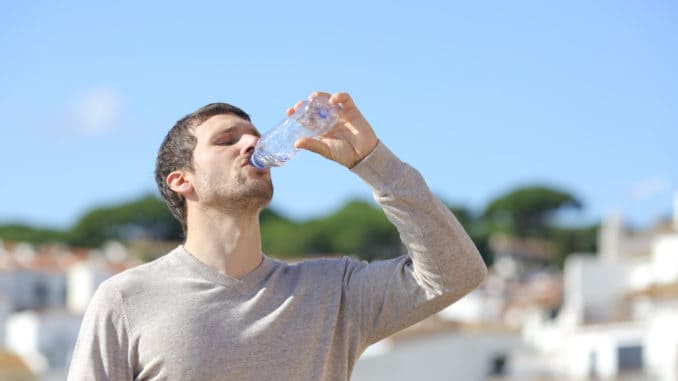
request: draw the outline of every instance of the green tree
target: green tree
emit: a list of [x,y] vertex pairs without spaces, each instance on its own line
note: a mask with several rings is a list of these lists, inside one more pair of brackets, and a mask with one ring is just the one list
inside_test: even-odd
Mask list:
[[590,254],[594,254],[597,250],[597,233],[599,229],[599,224],[589,226],[572,228],[558,227],[553,227],[551,240],[554,246],[555,254],[554,252],[553,264],[559,268],[563,267],[565,260],[568,255],[573,253]]
[[392,258],[402,254],[403,250],[397,231],[387,218],[381,209],[369,203],[357,200],[349,202],[337,212],[323,219],[313,222],[313,237],[308,248],[311,252],[328,252],[354,255],[366,260]]
[[308,240],[308,230],[303,228],[303,224],[297,223],[284,217],[271,208],[267,208],[260,214],[260,221],[263,251],[268,254],[279,257],[299,257],[305,254],[306,241]]
[[0,239],[7,241],[20,242],[26,242],[35,244],[39,244],[57,242],[67,242],[68,238],[68,234],[62,230],[43,228],[33,227],[28,225],[14,223],[16,224],[8,224],[0,226]]
[[597,250],[597,236],[598,226],[572,227],[557,226],[554,217],[557,213],[567,208],[582,209],[582,203],[573,195],[565,191],[544,186],[529,186],[519,188],[497,198],[489,203],[477,221],[476,228],[470,231],[475,241],[479,235],[485,238],[484,243],[489,242],[489,237],[494,233],[499,232],[522,238],[536,238],[550,243],[553,249],[550,253],[552,259],[550,264],[561,269],[566,257],[573,252],[592,253]]
[[489,225],[492,231],[499,231],[521,237],[549,238],[550,220],[554,213],[567,207],[581,209],[582,203],[574,196],[567,192],[543,186],[529,186],[516,189],[492,201],[486,208],[480,217]]
[[113,206],[99,207],[90,211],[80,218],[69,233],[69,243],[76,246],[97,247],[108,240],[115,240],[128,241],[140,238],[149,238],[161,240],[179,240],[182,236],[180,224],[172,216],[163,201],[152,195],[147,195],[139,199]]
[[285,219],[278,215],[261,219],[263,245],[266,252],[272,255],[296,257],[318,255],[353,255],[368,260],[396,257],[402,253],[402,247],[396,230],[388,220],[381,209],[363,201],[354,200],[349,202],[337,211],[324,217],[297,223]]
[[[268,254],[281,257],[299,257],[317,255],[353,255],[366,260],[391,258],[404,253],[397,231],[386,217],[382,209],[372,203],[353,199],[337,210],[323,217],[302,221],[295,221],[287,218],[271,208],[264,209],[260,217],[263,249]],[[475,243],[487,264],[492,265],[493,256],[489,246],[489,239],[492,234],[500,232],[519,237],[530,237],[548,240],[554,246],[554,264],[560,266],[567,255],[573,252],[595,252],[597,226],[571,228],[555,226],[551,217],[557,212],[568,207],[581,208],[581,203],[572,195],[563,191],[542,186],[521,187],[494,199],[479,215],[461,205],[449,207]],[[51,229],[36,228],[20,224],[11,224],[0,226],[0,238],[9,241],[22,241],[38,244],[50,242],[64,242],[73,246],[98,247],[107,240],[134,241],[140,238],[150,238],[155,240],[176,241],[183,239],[180,225],[172,216],[163,201],[151,194],[132,201],[114,205],[97,207],[84,214],[71,229],[63,231]]]
[[487,265],[491,265],[493,262],[493,257],[489,245],[489,240],[490,232],[489,227],[485,222],[469,209],[462,206],[457,205],[453,206],[449,206],[449,208],[463,227],[473,241]]

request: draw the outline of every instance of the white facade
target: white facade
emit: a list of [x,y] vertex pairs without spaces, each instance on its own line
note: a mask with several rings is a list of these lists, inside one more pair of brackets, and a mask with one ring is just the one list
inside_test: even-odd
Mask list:
[[27,363],[35,373],[43,373],[50,368],[57,369],[63,369],[68,366],[78,333],[81,320],[80,316],[69,314],[62,310],[51,310],[40,313],[32,311],[26,311],[14,314],[9,317],[6,327],[6,348],[20,355]]
[[634,264],[626,261],[603,261],[593,255],[569,255],[566,261],[564,275],[564,309],[575,314],[578,322],[598,322],[616,320],[622,317],[623,312],[621,308],[624,296],[631,290],[631,283]]
[[18,244],[10,251],[0,246],[0,288],[5,294],[9,301],[12,310],[25,310],[43,308],[62,308],[66,298],[66,280],[64,271],[56,265],[62,259],[57,256],[57,260],[53,260],[56,266],[47,268],[36,268],[36,264],[46,257],[51,259],[55,258],[53,254],[37,254],[31,245],[24,244]]
[[[605,256],[570,255],[565,263],[563,304],[556,319],[549,319],[537,311],[526,320],[522,330],[526,347],[512,355],[508,373],[514,377],[563,377],[574,380],[600,379],[615,380],[623,375],[634,374],[646,379],[661,381],[678,381],[678,234],[655,236],[650,243],[651,253],[644,257],[620,255],[614,252],[615,244],[608,239],[615,235],[608,231]],[[619,250],[624,251],[622,242]]]
[[69,311],[73,313],[83,314],[90,300],[101,283],[108,278],[125,268],[135,265],[137,263],[128,261],[130,257],[126,248],[121,244],[114,241],[106,243],[101,250],[90,253],[89,258],[73,265],[69,268],[66,276],[67,280],[67,292],[65,304]]
[[67,279],[68,288],[66,300],[66,305],[69,311],[80,314],[84,313],[89,302],[97,288],[104,280],[113,275],[111,271],[103,268],[95,260],[87,260],[74,265],[68,270]]
[[493,321],[498,321],[503,305],[503,300],[498,296],[490,295],[486,290],[476,289],[453,304],[439,312],[438,316],[443,319],[449,321],[473,323]]
[[60,273],[48,273],[20,270],[7,273],[8,280],[5,287],[11,303],[14,310],[23,310],[50,307],[60,308],[65,304],[67,288],[65,275]]
[[14,314],[8,319],[6,326],[6,341],[5,345],[7,349],[21,356],[22,358],[35,374],[39,374],[45,372],[48,368],[48,364],[46,358],[39,352],[38,343],[39,320],[37,314],[31,311],[27,311]]
[[630,323],[617,323],[583,327],[568,335],[552,332],[546,333],[552,341],[547,345],[540,347],[530,345],[512,354],[508,372],[511,376],[519,379],[539,376],[547,378],[556,378],[563,377],[569,380],[616,380],[620,375],[630,372],[635,373],[642,372],[646,363],[644,348],[644,338],[647,332],[647,328],[644,324]]
[[440,333],[421,338],[411,339],[391,345],[378,353],[361,357],[356,364],[351,381],[408,381],[415,380],[438,381],[456,380],[473,381],[482,381],[491,376],[501,376],[507,356],[520,345],[520,336],[511,334],[455,331],[455,332]]
[[9,301],[5,294],[2,291],[2,287],[0,284],[0,349],[5,345],[6,337],[5,333],[5,329],[10,312],[11,308]]
[[10,251],[0,244],[0,346],[21,356],[35,374],[39,374],[42,379],[63,379],[77,338],[82,316],[92,296],[100,283],[115,273],[135,264],[129,261],[126,249],[120,244],[113,242],[105,245],[100,252],[90,252],[89,259],[83,260],[84,251],[78,254],[56,247],[44,247],[37,253],[30,245],[16,244]]
[[634,372],[642,371],[644,367],[643,339],[646,334],[646,327],[641,323],[618,323],[587,327],[580,330],[566,340],[564,354],[561,365],[562,373],[579,380],[585,380],[591,378],[597,378],[605,380],[614,380],[622,373],[627,371]]
[[[649,295],[636,302],[645,306],[648,323],[648,333],[645,339],[645,345],[647,349],[647,360],[651,373],[656,376],[658,381],[678,381],[678,295],[675,291],[661,297]],[[660,236],[653,244],[652,261],[653,274],[656,280],[655,285],[669,287],[678,285],[678,274],[676,267],[678,263],[678,234]],[[676,213],[678,213],[678,205],[676,205]]]
[[678,234],[673,235],[667,235],[658,237],[653,243],[652,248],[652,268],[655,282],[660,283],[666,283],[678,281]]
[[673,302],[672,305],[659,308],[652,317],[649,322],[648,329],[648,333],[645,339],[645,346],[647,349],[647,363],[652,373],[657,379],[657,381],[678,381],[678,303]]
[[645,341],[648,331],[648,322],[609,322],[590,325],[582,325],[566,317],[560,316],[556,321],[548,320],[536,315],[527,320],[523,334],[525,348],[512,355],[509,374],[514,377],[529,377],[533,376],[564,377],[574,380],[586,380],[591,379],[614,380],[623,372],[643,372],[647,364],[645,349]]

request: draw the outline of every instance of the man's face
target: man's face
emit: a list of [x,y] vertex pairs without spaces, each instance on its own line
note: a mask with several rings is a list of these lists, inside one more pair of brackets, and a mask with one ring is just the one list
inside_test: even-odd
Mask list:
[[261,210],[271,201],[273,190],[269,169],[260,170],[250,165],[249,160],[260,134],[251,123],[235,115],[229,114],[223,114],[214,116],[192,129],[197,141],[193,155],[193,170],[191,174],[193,187],[199,203],[207,207],[212,207],[228,210],[238,210],[252,208]]

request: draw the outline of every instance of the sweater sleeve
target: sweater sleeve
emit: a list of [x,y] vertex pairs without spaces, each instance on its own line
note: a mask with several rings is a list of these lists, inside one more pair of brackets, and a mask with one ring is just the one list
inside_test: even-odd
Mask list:
[[408,255],[390,260],[369,263],[354,261],[348,263],[344,279],[344,289],[349,309],[356,313],[360,328],[360,342],[365,346],[372,344],[437,312],[456,301],[479,285],[485,278],[487,269],[475,245],[449,209],[432,194],[419,172],[401,161],[383,144],[379,143],[373,152],[351,170],[357,174],[372,188],[374,198],[397,229]]
[[131,364],[129,353],[129,326],[124,313],[124,308],[121,296],[117,289],[108,280],[100,285],[89,304],[83,319],[69,369],[67,381],[101,380],[120,381],[133,379],[133,368]]

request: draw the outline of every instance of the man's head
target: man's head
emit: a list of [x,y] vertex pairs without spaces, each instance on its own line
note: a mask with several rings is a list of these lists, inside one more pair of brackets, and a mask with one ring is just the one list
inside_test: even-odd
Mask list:
[[205,106],[182,118],[171,128],[161,145],[156,160],[155,179],[160,192],[174,217],[180,221],[185,235],[187,231],[187,197],[197,202],[201,202],[208,206],[228,208],[238,208],[252,202],[264,203],[262,207],[270,201],[272,194],[269,171],[259,171],[246,164],[259,134],[252,124],[249,115],[239,108],[225,103],[214,103]]

